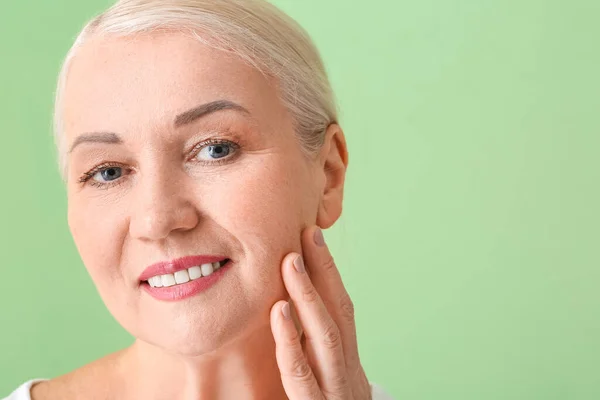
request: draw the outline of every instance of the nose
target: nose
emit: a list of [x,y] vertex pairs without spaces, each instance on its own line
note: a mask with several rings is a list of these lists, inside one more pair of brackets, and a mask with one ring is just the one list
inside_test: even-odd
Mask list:
[[176,231],[182,232],[192,229],[198,225],[199,219],[198,211],[194,205],[192,191],[185,187],[185,178],[175,176],[167,170],[140,177],[132,189],[134,193],[131,199],[130,225],[129,230],[132,237],[137,239],[149,241],[158,241],[163,240]]

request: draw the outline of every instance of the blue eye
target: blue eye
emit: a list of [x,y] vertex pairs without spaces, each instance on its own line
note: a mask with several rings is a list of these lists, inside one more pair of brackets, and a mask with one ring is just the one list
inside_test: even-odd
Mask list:
[[232,145],[224,142],[207,145],[203,147],[198,153],[196,157],[205,161],[208,161],[220,159],[229,156],[233,149]]
[[98,177],[102,178],[105,182],[109,182],[117,179],[121,177],[122,175],[122,168],[118,167],[109,167],[111,168],[106,168],[99,171],[95,174],[94,173],[93,179],[100,182],[104,182],[101,180],[96,178]]

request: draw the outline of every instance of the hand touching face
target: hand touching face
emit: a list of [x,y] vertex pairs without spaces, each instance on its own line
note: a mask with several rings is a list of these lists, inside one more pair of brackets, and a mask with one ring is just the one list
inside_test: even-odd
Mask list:
[[344,286],[337,268],[318,227],[314,226],[305,230],[302,235],[302,255],[295,253],[288,254],[282,265],[282,272],[285,284],[301,323],[303,335],[300,335],[291,318],[290,304],[285,301],[279,301],[272,307],[271,314],[272,331],[276,341],[276,354],[283,384],[290,400],[367,400],[371,398],[371,387],[359,360],[353,304]]

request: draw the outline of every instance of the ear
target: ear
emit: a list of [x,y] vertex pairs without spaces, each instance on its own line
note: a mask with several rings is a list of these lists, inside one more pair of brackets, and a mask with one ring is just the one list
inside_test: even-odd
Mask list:
[[324,174],[324,182],[317,214],[317,225],[323,229],[326,229],[333,225],[341,215],[342,209],[343,192],[345,180],[346,171],[348,164],[348,153],[344,134],[340,126],[335,123],[331,123],[327,129],[325,136],[323,145],[319,153],[320,166],[321,170],[320,173]]

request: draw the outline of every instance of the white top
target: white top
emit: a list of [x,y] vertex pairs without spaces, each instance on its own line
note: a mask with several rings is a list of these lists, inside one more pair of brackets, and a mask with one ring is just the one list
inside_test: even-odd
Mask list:
[[[26,382],[21,385],[17,389],[2,400],[31,400],[30,394],[30,390],[33,384],[42,381],[46,379],[34,379]],[[381,387],[371,382],[372,394],[372,400],[394,400],[391,396],[384,391]]]

